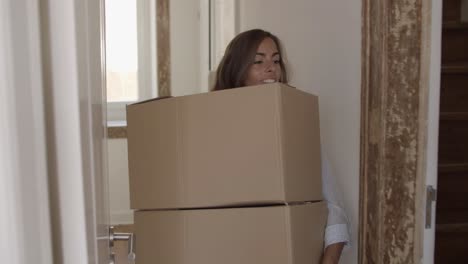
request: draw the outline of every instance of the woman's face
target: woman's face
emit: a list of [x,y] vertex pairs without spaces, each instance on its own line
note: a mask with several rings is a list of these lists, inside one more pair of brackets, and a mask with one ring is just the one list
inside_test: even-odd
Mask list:
[[276,45],[274,41],[270,38],[265,38],[260,44],[257,50],[254,60],[250,66],[247,73],[247,77],[245,81],[245,85],[248,86],[257,85],[267,83],[279,82],[281,78],[280,54]]

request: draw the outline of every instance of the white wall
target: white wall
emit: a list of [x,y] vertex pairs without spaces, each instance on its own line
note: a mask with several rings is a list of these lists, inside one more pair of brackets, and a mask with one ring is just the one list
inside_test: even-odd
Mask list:
[[200,64],[200,26],[199,9],[200,5],[199,1],[175,0],[170,0],[170,37],[171,59],[171,94],[177,96],[198,93],[201,91]]
[[110,181],[109,179],[110,211],[110,220],[112,225],[125,224],[133,224],[133,212],[130,208],[129,183],[128,166],[128,162],[127,139],[109,139],[107,144],[108,150],[108,170]]
[[352,247],[344,252],[341,263],[357,263],[357,257],[359,182],[360,103],[361,45],[361,0],[340,1],[318,0],[314,1],[306,0],[283,1],[279,0],[240,0],[239,5],[239,27],[240,31],[256,28],[261,28],[270,31],[282,40],[290,66],[291,78],[291,84],[297,88],[319,95],[322,145],[334,169],[339,189],[343,190],[343,203],[349,217],[351,226]]

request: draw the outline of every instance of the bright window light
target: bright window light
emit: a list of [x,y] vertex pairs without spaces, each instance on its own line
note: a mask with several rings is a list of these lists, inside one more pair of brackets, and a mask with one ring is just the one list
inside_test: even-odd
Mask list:
[[126,102],[137,101],[139,97],[138,92],[138,72],[137,27],[137,1],[133,0],[106,0],[105,4],[106,42],[106,67],[107,89],[107,102]]

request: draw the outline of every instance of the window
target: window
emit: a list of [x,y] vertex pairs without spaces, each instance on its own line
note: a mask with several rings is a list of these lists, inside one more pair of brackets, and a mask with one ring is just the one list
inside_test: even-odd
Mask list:
[[[107,116],[109,126],[126,125],[125,106],[130,103],[157,97],[157,59],[156,22],[156,0],[105,0],[106,55],[107,97]],[[227,44],[237,34],[236,19],[237,1],[227,0],[199,0],[200,40],[200,50],[199,66],[195,65],[194,70],[198,67],[202,82],[200,86],[207,88],[200,91],[208,91],[208,82],[209,71],[214,71],[223,55]],[[180,0],[179,6],[173,3],[173,8],[184,7],[184,1]],[[172,74],[177,73],[177,69],[171,69]],[[170,67],[177,66],[176,60]],[[171,38],[178,35],[174,33]],[[184,14],[179,10],[178,14]],[[171,42],[171,51],[173,47]]]
[[110,125],[125,125],[125,108],[126,104],[146,99],[157,96],[156,67],[156,13],[154,0],[105,0],[105,7],[106,51],[106,75],[108,119]]

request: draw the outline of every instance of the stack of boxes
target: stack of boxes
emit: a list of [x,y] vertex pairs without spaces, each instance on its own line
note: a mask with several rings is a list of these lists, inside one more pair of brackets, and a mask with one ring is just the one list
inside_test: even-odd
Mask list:
[[327,214],[326,204],[322,200],[319,122],[317,97],[286,85],[277,83],[179,97],[151,100],[127,106],[127,122],[131,208],[135,210],[136,263],[189,264],[228,264],[232,263],[281,264],[318,263],[322,250]]

